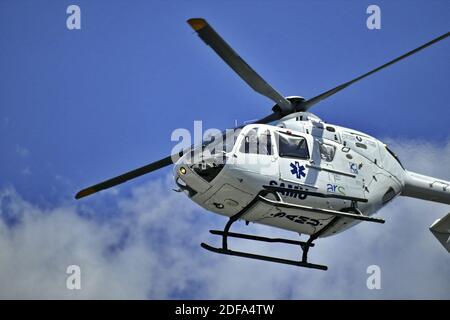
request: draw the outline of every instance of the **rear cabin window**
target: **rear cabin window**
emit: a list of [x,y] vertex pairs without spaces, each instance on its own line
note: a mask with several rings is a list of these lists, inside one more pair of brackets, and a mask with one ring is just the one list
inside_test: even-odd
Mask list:
[[279,142],[279,153],[280,157],[298,158],[303,159],[309,159],[309,153],[306,139],[302,137],[293,136],[289,136],[282,134],[278,134]]
[[335,146],[321,142],[322,141],[317,141],[317,143],[319,147],[320,156],[321,160],[323,160],[327,162],[332,162],[334,158],[336,150]]

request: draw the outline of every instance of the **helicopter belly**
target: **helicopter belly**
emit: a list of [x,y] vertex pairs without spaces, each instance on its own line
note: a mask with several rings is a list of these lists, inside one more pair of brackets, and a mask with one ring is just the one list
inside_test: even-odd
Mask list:
[[281,208],[261,202],[248,211],[245,217],[248,221],[276,227],[286,230],[289,230],[298,233],[311,235],[316,233],[329,224],[333,220],[333,216],[324,214],[310,212],[292,208]]
[[254,197],[254,195],[230,184],[224,183],[212,196],[205,200],[203,206],[208,210],[218,213],[222,215],[230,216],[237,213],[244,208],[251,202]]
[[[223,175],[219,176],[205,193],[199,193],[191,199],[207,210],[222,215],[230,217],[241,211],[246,210],[243,220],[251,222],[264,224],[299,233],[312,235],[316,233],[333,221],[333,215],[317,212],[295,208],[282,208],[257,200],[252,206],[248,207],[262,191],[268,193],[269,197],[275,193],[287,204],[307,206],[313,208],[324,208],[335,210],[339,210],[349,205],[350,201],[344,199],[324,198],[326,187],[320,188],[302,185],[249,171],[226,167]],[[341,228],[350,226],[350,221],[344,222],[348,219],[343,218],[344,223],[334,226],[332,231],[336,234]],[[316,181],[326,182],[320,179]],[[307,194],[301,192],[312,192]]]

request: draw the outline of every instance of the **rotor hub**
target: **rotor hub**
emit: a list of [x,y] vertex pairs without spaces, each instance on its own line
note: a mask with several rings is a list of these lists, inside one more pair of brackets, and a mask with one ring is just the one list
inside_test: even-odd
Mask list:
[[306,99],[300,96],[288,96],[284,98],[289,101],[291,104],[293,108],[292,109],[290,112],[284,112],[281,107],[277,104],[276,104],[272,107],[272,111],[276,112],[277,114],[278,112],[285,116],[295,112],[301,111],[303,110],[298,110],[298,108]]

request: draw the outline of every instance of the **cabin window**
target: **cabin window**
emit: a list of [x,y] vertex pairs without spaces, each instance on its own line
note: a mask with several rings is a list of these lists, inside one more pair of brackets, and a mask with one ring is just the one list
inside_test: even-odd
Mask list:
[[252,129],[245,135],[240,147],[240,152],[243,153],[265,155],[273,155],[273,148],[270,131],[268,130],[258,130],[255,128]]
[[367,146],[366,145],[362,143],[356,142],[355,145],[360,148],[365,149],[367,149]]
[[321,160],[328,162],[332,162],[334,158],[336,150],[335,146],[321,142],[322,141],[317,141],[319,148],[320,156]]
[[302,137],[294,136],[289,136],[281,134],[278,135],[279,141],[279,153],[280,157],[288,157],[304,159],[309,159],[309,153],[306,139]]

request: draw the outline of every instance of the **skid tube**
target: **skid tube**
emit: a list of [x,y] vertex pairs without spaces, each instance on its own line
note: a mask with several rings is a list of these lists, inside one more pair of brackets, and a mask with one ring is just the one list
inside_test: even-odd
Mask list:
[[[201,247],[209,251],[222,254],[247,258],[296,266],[321,270],[326,270],[329,268],[324,265],[310,263],[307,261],[309,248],[314,246],[313,241],[317,239],[328,227],[334,224],[340,217],[334,217],[332,221],[324,228],[320,231],[310,236],[310,237],[306,242],[280,238],[270,238],[246,234],[229,232],[230,229],[233,223],[237,221],[245,215],[251,207],[255,205],[260,198],[270,193],[274,194],[277,199],[279,199],[279,195],[265,190],[259,193],[249,204],[236,214],[230,217],[223,231],[217,230],[210,230],[211,234],[222,236],[222,247],[219,248],[211,246],[205,243],[201,243]],[[255,241],[271,242],[286,243],[284,244],[298,245],[303,253],[300,261],[284,259],[276,257],[231,250],[228,247],[228,237],[232,237],[237,238]]]

